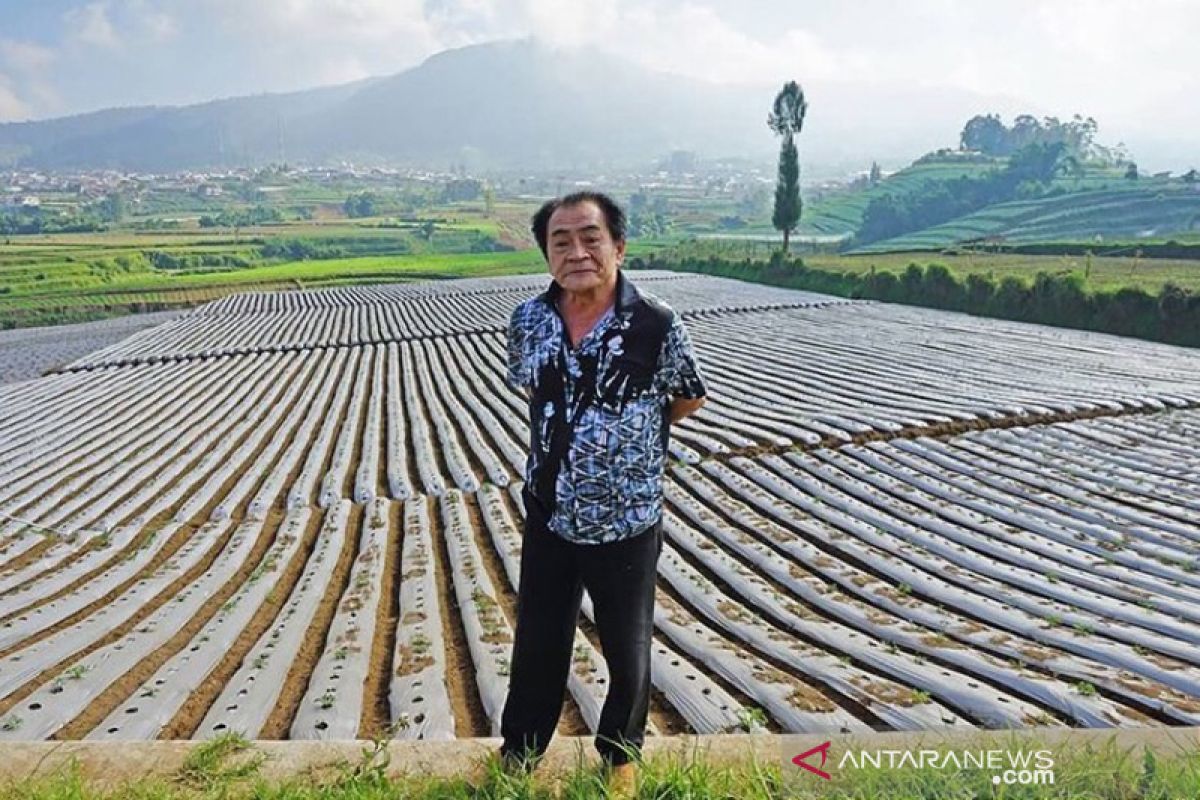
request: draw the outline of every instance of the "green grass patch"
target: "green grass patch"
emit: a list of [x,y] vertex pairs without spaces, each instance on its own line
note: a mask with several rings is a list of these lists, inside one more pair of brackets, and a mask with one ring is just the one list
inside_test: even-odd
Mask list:
[[[1053,781],[1030,785],[998,784],[993,781],[996,770],[971,768],[899,767],[835,767],[842,754],[831,751],[832,778],[828,781],[785,765],[782,743],[777,758],[759,756],[719,765],[707,761],[701,752],[648,757],[642,766],[635,797],[659,800],[772,800],[786,798],[821,800],[1069,800],[1192,800],[1200,786],[1200,751],[1194,750],[1163,758],[1150,749],[1119,745],[1113,736],[1095,743],[1071,743],[1054,747],[1030,738],[1014,736],[985,748],[1012,751],[1049,750],[1053,759]],[[390,762],[390,753],[384,740],[364,747],[361,757],[295,777],[271,780],[263,776],[264,756],[249,743],[233,735],[199,745],[175,774],[101,786],[85,779],[77,765],[35,778],[0,783],[0,800],[251,800],[382,800],[386,798],[498,800],[508,798],[583,800],[608,796],[601,765],[578,758],[565,772],[504,772],[493,756],[480,761],[470,777],[436,777],[406,773]],[[929,748],[945,753],[946,747]]]

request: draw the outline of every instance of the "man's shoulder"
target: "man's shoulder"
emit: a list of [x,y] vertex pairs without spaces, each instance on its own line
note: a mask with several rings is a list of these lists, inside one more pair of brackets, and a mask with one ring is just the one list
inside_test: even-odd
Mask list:
[[544,294],[539,294],[527,298],[516,305],[513,310],[510,319],[511,323],[515,325],[526,323],[536,319],[549,311],[544,301]]
[[639,287],[637,292],[639,302],[642,312],[648,316],[655,324],[670,327],[678,316],[677,312],[664,300],[656,295]]

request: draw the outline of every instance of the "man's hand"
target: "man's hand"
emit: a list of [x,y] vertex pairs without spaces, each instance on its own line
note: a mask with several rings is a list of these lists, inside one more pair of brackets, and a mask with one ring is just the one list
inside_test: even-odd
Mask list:
[[669,407],[669,419],[672,424],[690,415],[699,409],[706,401],[705,397],[692,399],[680,397],[676,397],[671,400]]

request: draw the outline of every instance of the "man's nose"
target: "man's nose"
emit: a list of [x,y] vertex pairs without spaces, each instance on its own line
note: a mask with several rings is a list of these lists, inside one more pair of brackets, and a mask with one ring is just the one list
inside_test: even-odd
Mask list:
[[589,256],[587,249],[579,238],[571,241],[570,247],[568,253],[568,257],[572,260],[578,260],[588,258]]

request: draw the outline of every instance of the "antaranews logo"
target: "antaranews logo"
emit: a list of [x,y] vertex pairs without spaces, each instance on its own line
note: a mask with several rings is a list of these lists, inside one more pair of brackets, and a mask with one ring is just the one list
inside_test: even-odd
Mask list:
[[[784,737],[784,757],[788,764],[824,780],[832,780],[831,771],[860,770],[944,769],[958,771],[980,771],[991,774],[992,783],[998,785],[1053,785],[1055,781],[1053,753],[1049,750],[965,749],[961,748],[929,749],[848,749],[835,760],[831,756],[832,740],[810,747],[798,737]],[[792,770],[792,774],[798,777],[803,773]]]
[[812,765],[807,762],[808,758],[818,753],[820,754],[820,766],[823,767],[826,763],[829,750],[832,744],[831,740],[821,744],[795,756],[792,759],[792,763],[824,779],[831,780],[831,775],[823,770]]

